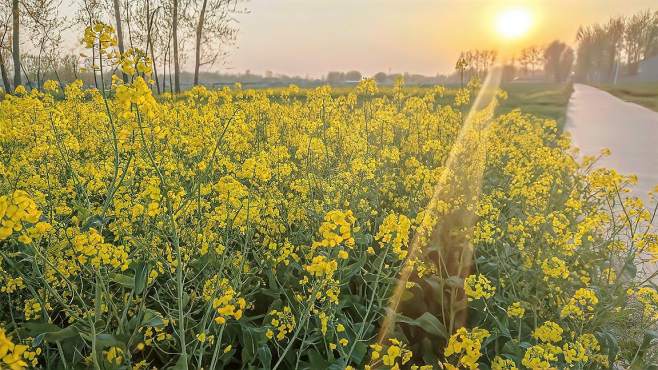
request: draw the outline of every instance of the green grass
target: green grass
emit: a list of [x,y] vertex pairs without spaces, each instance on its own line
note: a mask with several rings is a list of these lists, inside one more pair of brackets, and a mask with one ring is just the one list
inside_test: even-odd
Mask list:
[[[564,124],[566,116],[567,105],[573,89],[571,84],[563,83],[562,84],[541,82],[534,83],[505,83],[500,87],[508,93],[508,99],[502,102],[497,111],[501,114],[507,113],[515,109],[521,109],[522,112],[532,114],[543,118],[554,119],[558,122],[560,129]],[[454,98],[455,93],[459,86],[455,84],[445,85],[446,91],[440,103],[449,104]],[[422,94],[429,88],[425,87],[409,87],[405,89],[405,94],[414,95]],[[393,95],[393,90],[389,87],[382,87],[377,95]],[[334,93],[339,94],[349,91],[347,88],[334,88]]]
[[501,113],[506,113],[515,109],[520,108],[522,112],[557,120],[561,128],[564,124],[566,115],[567,104],[573,90],[571,84],[541,83],[509,83],[500,87],[508,93],[508,99],[502,103],[498,110]]
[[636,82],[634,83],[621,83],[616,85],[606,84],[596,86],[618,97],[623,100],[641,105],[655,111],[658,111],[658,82]]

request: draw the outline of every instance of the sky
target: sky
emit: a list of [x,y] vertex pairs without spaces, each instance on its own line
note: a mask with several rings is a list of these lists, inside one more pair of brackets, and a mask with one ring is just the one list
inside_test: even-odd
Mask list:
[[[430,75],[452,72],[456,58],[461,50],[480,48],[495,48],[507,55],[525,46],[546,44],[557,38],[573,45],[578,25],[606,21],[611,16],[632,14],[638,11],[656,7],[656,0],[386,0],[250,0],[245,3],[250,12],[239,16],[239,32],[237,42],[224,64],[213,68],[221,71],[262,73],[269,71],[291,75],[320,77],[331,71],[358,70],[369,76],[377,72],[409,72]],[[533,19],[532,27],[525,36],[515,40],[505,40],[495,29],[496,14],[513,7],[527,8]]]

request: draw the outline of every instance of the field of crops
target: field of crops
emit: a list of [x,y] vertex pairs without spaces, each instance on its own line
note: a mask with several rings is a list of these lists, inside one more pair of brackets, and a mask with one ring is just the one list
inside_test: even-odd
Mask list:
[[[43,92],[20,90],[0,101],[0,323],[0,357],[8,367],[123,369],[127,368],[394,369],[490,369],[607,368],[614,363],[644,369],[654,360],[652,327],[658,319],[658,293],[639,263],[658,255],[658,237],[650,225],[656,208],[624,195],[635,179],[592,167],[594,157],[575,162],[569,140],[552,121],[515,111],[495,116],[491,105],[474,128],[465,126],[465,113],[478,90],[477,82],[448,94],[442,87],[413,91],[400,84],[382,96],[373,80],[364,80],[355,89],[333,95],[331,88],[260,90],[194,88],[181,96],[154,97],[138,68],[129,84],[116,81],[107,94],[73,83],[63,88],[51,80]],[[394,291],[399,293],[399,304],[389,304]]]

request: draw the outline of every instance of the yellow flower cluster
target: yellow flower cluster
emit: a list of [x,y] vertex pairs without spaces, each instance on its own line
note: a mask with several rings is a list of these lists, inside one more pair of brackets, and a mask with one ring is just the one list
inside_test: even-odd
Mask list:
[[454,102],[455,106],[462,106],[468,104],[470,101],[470,91],[467,89],[459,89],[456,93]]
[[0,328],[0,358],[2,361],[2,365],[12,370],[19,370],[27,368],[27,363],[23,360],[23,355],[28,348],[27,346],[23,345],[16,345],[6,336],[4,328]]
[[392,370],[400,369],[401,366],[407,364],[414,354],[407,349],[406,345],[399,340],[394,338],[389,338],[385,347],[378,343],[370,345],[371,350],[372,348],[370,365],[365,368],[370,369],[380,363]]
[[527,349],[522,360],[522,364],[530,369],[558,369],[555,363],[560,360],[560,355],[562,355],[565,363],[572,367],[578,364],[594,363],[607,368],[609,362],[607,356],[600,353],[600,346],[598,341],[594,335],[590,334],[584,334],[577,337],[574,342],[564,343],[561,347],[547,342],[549,341],[558,342],[561,340],[551,340],[556,338],[557,330],[553,327],[546,330],[554,332],[543,334],[551,338],[544,343],[535,345]]
[[35,299],[29,299],[25,301],[24,306],[24,311],[25,319],[28,320],[35,320],[41,317],[42,311],[41,313],[42,308],[40,303]]
[[[8,238],[14,232],[18,232],[22,231],[24,222],[32,224],[37,223],[41,214],[34,201],[30,198],[26,192],[20,190],[16,190],[9,196],[0,196],[0,241]],[[20,240],[29,243],[31,240],[27,234],[23,233]]]
[[529,369],[535,369],[558,370],[551,362],[557,361],[559,356],[562,352],[560,348],[549,343],[545,343],[532,346],[527,349],[522,360],[522,364]]
[[86,48],[90,49],[96,46],[98,46],[101,53],[105,53],[108,48],[116,46],[118,42],[114,32],[114,28],[107,24],[100,22],[95,22],[94,24],[85,28],[83,42]]
[[482,298],[487,299],[493,297],[495,293],[496,289],[491,283],[491,281],[485,276],[481,274],[475,274],[473,275],[469,275],[465,280],[464,288],[467,296],[469,300],[474,299],[480,299]]
[[521,318],[524,316],[525,312],[525,307],[524,309],[520,302],[515,302],[507,308],[507,315],[511,318]]
[[242,317],[247,304],[246,300],[237,293],[230,283],[228,279],[224,278],[220,278],[216,275],[205,282],[203,288],[203,296],[205,301],[210,302],[213,309],[216,313],[214,320],[217,324],[224,325],[228,319],[232,318],[239,321]]
[[492,370],[518,370],[518,368],[513,360],[509,359],[506,359],[500,356],[496,356],[492,362],[491,367]]
[[532,334],[532,337],[543,342],[548,343],[561,342],[562,338],[563,329],[556,323],[551,321],[547,321],[535,329]]
[[546,279],[551,278],[558,279],[556,278],[567,279],[569,276],[569,271],[567,267],[565,262],[561,259],[557,257],[553,257],[543,261],[541,267]]
[[406,216],[402,215],[390,214],[383,221],[379,228],[378,232],[375,237],[382,245],[391,244],[393,251],[398,257],[401,260],[405,259],[408,253],[406,249],[409,242],[409,235],[411,227],[411,222]]
[[141,351],[147,346],[152,346],[156,343],[162,344],[162,342],[170,341],[173,339],[173,335],[167,331],[166,326],[169,325],[169,320],[164,319],[162,326],[158,326],[154,327],[150,326],[143,328],[139,329],[144,332],[144,340],[137,345],[137,349]]
[[628,295],[634,295],[639,302],[643,304],[643,315],[645,319],[652,321],[658,321],[658,291],[651,287],[641,287],[634,291],[629,289]]
[[350,248],[354,246],[354,240],[351,233],[352,231],[352,227],[356,220],[351,210],[346,211],[334,210],[329,212],[325,215],[324,220],[319,229],[322,240],[314,243],[314,246],[330,247],[334,247],[338,245],[344,245]]
[[332,278],[334,274],[338,267],[337,261],[328,259],[325,255],[314,256],[310,264],[304,266],[305,270],[309,272],[313,276],[324,278],[328,280]]
[[247,179],[257,179],[263,182],[270,180],[272,173],[268,161],[266,153],[262,152],[257,155],[253,157],[247,158],[242,165],[242,166],[237,174],[240,178]]
[[[287,335],[292,332],[296,326],[296,320],[294,314],[289,306],[285,306],[281,311],[276,310],[272,310],[269,314],[271,318],[270,323],[276,331],[276,338],[279,342],[286,338]],[[272,329],[268,329],[266,336],[270,339],[274,337],[275,333]]]
[[124,52],[121,56],[120,62],[121,70],[128,75],[132,76],[137,74],[144,75],[150,75],[152,71],[152,63],[150,59],[143,50],[135,48],[130,48]]
[[89,264],[97,269],[103,266],[107,266],[124,271],[128,268],[130,261],[128,256],[128,252],[124,246],[115,246],[109,243],[105,243],[103,236],[94,229],[90,227],[89,231],[76,235],[73,239],[71,252],[76,260],[82,265]]
[[568,317],[572,317],[580,319],[583,319],[586,312],[590,313],[594,311],[594,306],[596,306],[599,301],[594,291],[586,288],[580,288],[575,292],[574,296],[570,298],[569,302],[563,307],[560,313],[560,318]]
[[11,339],[6,336],[5,328],[0,328],[0,368],[15,370],[22,370],[28,368],[28,366],[35,367],[38,365],[38,361],[37,356],[41,354],[41,348],[38,348],[34,351],[30,351],[27,345],[13,343]]
[[0,292],[12,294],[11,293],[17,292],[16,291],[25,287],[25,284],[22,277],[13,278],[11,277],[3,277],[0,279],[4,282],[3,283],[2,287],[0,288]]
[[119,365],[123,363],[123,350],[120,348],[115,346],[111,346],[107,351],[104,351],[105,358],[108,363],[112,365]]
[[481,356],[481,346],[484,339],[489,336],[489,332],[487,330],[479,328],[473,328],[470,332],[465,328],[461,327],[450,338],[444,352],[445,357],[447,358],[453,355],[459,355],[457,362],[457,366],[474,370],[478,368],[478,361]]
[[59,89],[59,85],[57,81],[52,80],[48,80],[44,82],[43,86],[45,90],[51,92],[55,92]]
[[133,114],[132,108],[135,107],[143,114],[150,118],[153,118],[158,108],[158,104],[152,94],[152,92],[145,80],[140,76],[135,78],[131,85],[126,85],[123,84],[116,87],[116,101],[122,112],[122,116],[126,119],[130,118]]

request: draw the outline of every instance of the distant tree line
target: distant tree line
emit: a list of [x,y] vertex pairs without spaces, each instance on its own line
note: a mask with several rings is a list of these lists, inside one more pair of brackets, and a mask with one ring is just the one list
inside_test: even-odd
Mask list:
[[[574,60],[574,50],[563,42],[556,40],[544,47],[538,46],[530,46],[519,51],[503,68],[503,80],[510,81],[521,78],[544,79],[556,82],[563,82],[568,79],[571,73]],[[482,79],[497,60],[497,52],[493,50],[470,50],[461,53],[455,65],[455,74],[448,78],[452,81],[456,80],[462,83],[475,77]]]
[[459,71],[460,76],[459,80],[463,82],[464,78],[469,79],[476,77],[479,78],[483,78],[489,69],[493,65],[497,58],[498,54],[496,50],[484,50],[475,49],[473,50],[461,51],[455,68]]
[[582,81],[603,82],[613,81],[621,75],[628,75],[632,76],[638,74],[640,63],[646,59],[658,55],[658,11],[645,10],[629,17],[620,16],[611,18],[604,24],[594,24],[580,27],[577,34],[577,60],[575,68],[575,78]]

